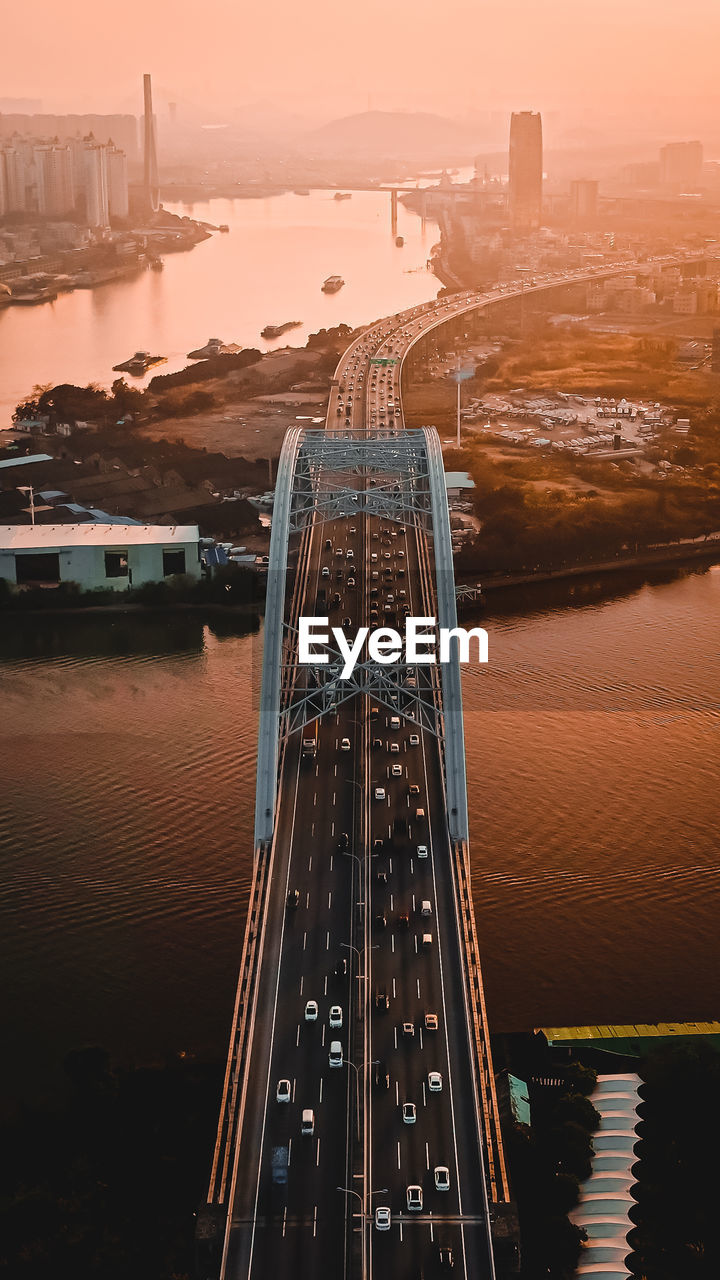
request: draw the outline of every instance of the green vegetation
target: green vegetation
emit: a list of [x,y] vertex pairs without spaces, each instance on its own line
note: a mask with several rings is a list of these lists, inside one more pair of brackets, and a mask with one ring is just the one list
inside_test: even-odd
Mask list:
[[530,1280],[551,1275],[554,1280],[572,1280],[585,1233],[570,1222],[567,1215],[578,1201],[580,1182],[591,1173],[592,1135],[599,1123],[600,1117],[587,1096],[596,1082],[596,1073],[576,1062],[565,1072],[562,1087],[532,1085],[531,1094],[532,1126],[513,1124],[506,1136],[512,1187],[518,1206],[522,1243],[522,1276]]
[[0,611],[20,613],[35,611],[79,610],[101,606],[136,607],[171,609],[186,606],[232,607],[259,605],[264,597],[264,583],[250,567],[234,564],[218,569],[211,578],[194,579],[180,575],[162,581],[147,583],[135,589],[120,591],[101,589],[83,591],[75,582],[65,582],[52,589],[42,587],[17,589],[5,579],[0,578]]
[[204,1194],[221,1084],[221,1070],[181,1056],[164,1066],[122,1070],[113,1067],[102,1049],[86,1049],[69,1054],[65,1066],[68,1084],[67,1097],[53,1107],[27,1106],[0,1126],[4,1158],[0,1207],[0,1275],[12,1280],[45,1280],[49,1276],[93,1280],[190,1280],[194,1269],[194,1213]]

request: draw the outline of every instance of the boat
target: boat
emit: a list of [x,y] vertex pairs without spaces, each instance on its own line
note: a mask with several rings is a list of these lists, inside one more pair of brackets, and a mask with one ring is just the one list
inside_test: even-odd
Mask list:
[[136,376],[142,375],[152,366],[166,362],[167,358],[160,356],[152,356],[148,353],[143,351],[136,351],[132,357],[125,361],[113,367],[113,371],[122,372],[128,372]]
[[397,235],[395,238],[395,245],[398,247],[403,247],[404,243],[404,237],[401,235]]
[[334,200],[339,201],[346,200],[352,198],[351,192],[344,192],[336,191],[333,196]]
[[164,268],[164,264],[162,259],[158,257],[150,259],[150,268],[155,271],[162,271]]
[[293,320],[277,325],[273,325],[269,324],[265,326],[261,332],[262,337],[268,339],[274,339],[279,337],[289,330],[301,326],[303,322]]
[[224,233],[229,233],[230,228],[228,224],[219,224],[218,228],[219,232]]
[[345,283],[342,277],[338,275],[331,275],[324,281],[321,287],[322,291],[326,293],[334,293],[340,290]]
[[297,196],[309,196],[309,189],[305,188],[299,188],[293,190],[293,194]]
[[267,491],[260,495],[248,496],[247,501],[257,510],[266,512],[272,510],[274,503],[274,491]]

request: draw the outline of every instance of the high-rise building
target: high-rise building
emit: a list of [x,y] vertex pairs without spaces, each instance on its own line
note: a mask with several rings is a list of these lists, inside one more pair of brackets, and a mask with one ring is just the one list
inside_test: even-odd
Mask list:
[[128,194],[128,175],[127,158],[125,152],[111,144],[107,147],[107,168],[108,208],[110,217],[127,218],[129,209]]
[[701,183],[703,160],[703,147],[699,141],[668,143],[660,149],[660,180],[663,185],[679,190],[696,191]]
[[73,176],[72,155],[69,146],[52,143],[33,146],[38,213],[45,216],[64,216],[74,209],[75,202],[75,192]]
[[509,154],[509,210],[511,222],[514,228],[520,231],[528,231],[536,228],[540,225],[542,206],[542,180],[543,170],[542,123],[540,113],[520,112],[511,115]]
[[145,74],[143,78],[144,96],[144,191],[146,208],[148,212],[154,212],[158,210],[159,196],[159,183],[155,125],[152,102],[151,75]]
[[107,165],[107,148],[88,141],[84,150],[84,171],[85,217],[87,225],[92,228],[106,227],[109,223],[108,182]]
[[575,219],[595,218],[597,214],[598,196],[598,180],[571,180],[570,189],[570,215]]
[[5,177],[7,213],[24,212],[28,208],[27,177],[27,158],[23,147],[11,146],[2,149],[5,163]]

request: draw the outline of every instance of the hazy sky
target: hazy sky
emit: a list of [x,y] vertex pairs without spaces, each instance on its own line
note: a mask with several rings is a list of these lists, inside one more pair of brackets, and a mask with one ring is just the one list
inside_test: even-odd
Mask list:
[[717,111],[717,62],[720,45],[720,0],[519,0],[329,0],[275,0],[265,4],[252,0],[128,0],[112,6],[99,0],[10,0],[3,22],[4,59],[1,95],[41,97],[46,109],[140,110],[141,72],[151,70],[161,105],[164,95],[224,112],[261,100],[306,114],[336,115],[372,108],[453,111],[522,108],[561,111],[565,124],[622,117],[631,111],[685,137],[693,122],[710,128]]

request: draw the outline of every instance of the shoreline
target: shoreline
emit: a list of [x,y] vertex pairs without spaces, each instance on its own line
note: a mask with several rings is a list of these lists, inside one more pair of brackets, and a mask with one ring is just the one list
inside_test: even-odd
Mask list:
[[[633,568],[662,567],[668,564],[705,558],[720,560],[720,536],[713,541],[700,544],[691,541],[678,544],[675,548],[666,547],[659,552],[649,552],[629,557],[600,562],[594,562],[552,570],[540,570],[531,574],[502,575],[486,578],[482,583],[483,594],[491,591],[601,574],[610,574]],[[457,581],[462,580],[456,576]]]

